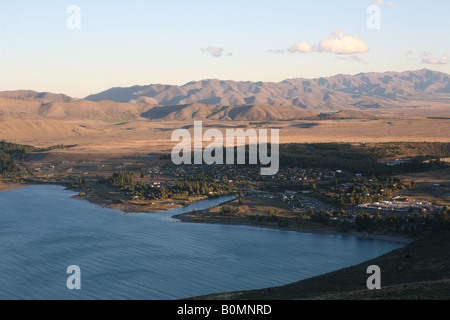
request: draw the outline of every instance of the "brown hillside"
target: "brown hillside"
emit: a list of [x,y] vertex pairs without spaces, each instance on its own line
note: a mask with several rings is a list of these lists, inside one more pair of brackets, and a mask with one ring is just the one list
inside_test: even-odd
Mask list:
[[141,106],[134,104],[115,103],[110,101],[96,102],[81,100],[76,100],[65,103],[61,103],[57,102],[44,104],[41,105],[38,111],[39,116],[46,119],[69,120],[92,120],[115,119],[139,119],[141,112]]
[[225,106],[209,105],[195,103],[193,104],[174,106],[160,106],[154,107],[142,114],[142,117],[155,120],[179,121],[198,120],[244,121],[257,121],[286,120],[301,119],[311,117],[319,113],[302,109],[298,107],[286,106],[254,105]]
[[0,121],[0,136],[2,140],[13,141],[22,141],[20,140],[29,141],[31,138],[37,141],[50,139],[51,140],[57,140],[66,137],[76,137],[91,133],[91,130],[85,128],[77,125],[59,121],[51,120],[8,120],[6,121]]

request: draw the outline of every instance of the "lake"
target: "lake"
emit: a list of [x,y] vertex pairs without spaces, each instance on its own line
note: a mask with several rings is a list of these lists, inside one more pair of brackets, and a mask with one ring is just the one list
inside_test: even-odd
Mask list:
[[[22,299],[45,300],[87,299],[114,300],[120,299],[171,300],[212,293],[256,289],[282,285],[319,275],[363,262],[404,246],[402,243],[358,238],[350,236],[312,234],[244,226],[236,226],[182,223],[172,218],[173,215],[218,205],[232,197],[202,201],[183,208],[161,213],[147,213],[127,215],[120,211],[103,208],[86,201],[72,198],[75,193],[58,186],[40,185],[7,191],[0,194],[0,299]],[[81,290],[69,290],[65,284],[69,276],[66,271],[72,264],[81,268]]]

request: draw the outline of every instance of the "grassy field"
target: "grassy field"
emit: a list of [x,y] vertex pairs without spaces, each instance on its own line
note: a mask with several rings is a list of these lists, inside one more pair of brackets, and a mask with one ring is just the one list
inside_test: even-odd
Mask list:
[[412,180],[412,179],[417,183],[428,183],[449,184],[450,182],[450,168],[444,168],[446,169],[439,170],[435,170],[427,172],[410,174],[398,176],[402,179],[405,180]]
[[[194,121],[168,121],[158,122],[138,120],[133,121],[114,119],[103,121],[90,120],[80,121],[45,120],[18,120],[0,121],[0,138],[11,142],[42,147],[61,144],[74,146],[70,149],[53,151],[69,155],[73,154],[105,159],[120,156],[146,155],[151,153],[170,152],[177,143],[171,141],[172,132],[176,129],[192,127]],[[305,121],[275,121],[264,123],[260,129],[280,129],[280,143],[317,143],[328,142],[371,143],[401,141],[406,142],[450,142],[449,120],[420,119],[370,120],[341,120]],[[221,129],[223,131],[232,127],[251,128],[250,122],[246,121],[223,122],[217,121],[205,121],[204,127]]]
[[[293,216],[293,211],[285,206],[282,202],[277,201],[270,199],[257,196],[250,197],[246,197],[242,199],[242,204],[239,204],[239,199],[227,204],[239,210],[238,216],[247,216],[256,215],[267,216],[271,215],[284,216]],[[209,214],[220,214],[220,207],[217,207],[209,211]]]
[[413,181],[417,184],[417,188],[406,190],[399,193],[402,195],[414,198],[418,200],[423,200],[432,202],[438,205],[450,205],[450,168],[440,170],[436,170],[425,172],[398,176],[405,182]]
[[280,227],[279,222],[286,219],[292,219],[297,217],[294,211],[288,208],[281,202],[258,196],[250,196],[242,199],[241,201],[237,199],[220,206],[206,210],[179,215],[178,218],[186,222],[197,223],[217,223],[240,224],[245,224],[272,227]]

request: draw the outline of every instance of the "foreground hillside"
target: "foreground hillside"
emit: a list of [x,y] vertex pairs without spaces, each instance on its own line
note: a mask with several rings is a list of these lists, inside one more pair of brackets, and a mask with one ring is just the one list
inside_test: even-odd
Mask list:
[[[259,290],[209,295],[195,298],[201,300],[205,299],[210,300],[220,299],[241,300],[260,300],[325,299],[353,300],[358,299],[450,299],[450,252],[449,248],[450,242],[450,233],[425,237],[417,240],[407,246],[367,262],[348,268],[320,276],[284,286]],[[366,286],[366,282],[369,276],[365,273],[370,265],[377,265],[381,268],[382,276],[382,290],[369,291]]]

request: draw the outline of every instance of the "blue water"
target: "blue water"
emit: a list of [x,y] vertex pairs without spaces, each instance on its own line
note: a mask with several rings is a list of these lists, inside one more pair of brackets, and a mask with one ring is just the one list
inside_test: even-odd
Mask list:
[[[102,208],[86,201],[70,198],[75,194],[59,186],[32,186],[0,193],[0,299],[128,299],[169,300],[219,292],[255,289],[282,285],[357,264],[404,246],[400,243],[357,238],[349,236],[308,234],[243,226],[232,226],[182,223],[170,217],[176,214],[215,206],[227,199],[208,200],[168,212],[125,215],[120,211]],[[76,265],[81,268],[81,290],[74,291],[67,289],[67,266]]]

